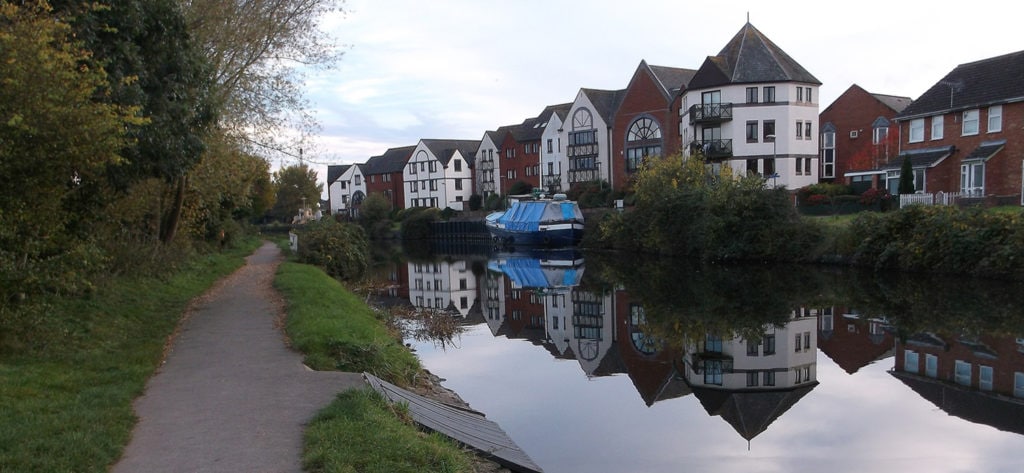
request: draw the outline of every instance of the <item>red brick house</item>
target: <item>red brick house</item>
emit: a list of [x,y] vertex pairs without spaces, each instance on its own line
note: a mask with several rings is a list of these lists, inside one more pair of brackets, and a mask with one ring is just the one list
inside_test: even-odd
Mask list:
[[406,146],[388,149],[383,155],[371,157],[363,166],[363,173],[365,178],[367,195],[374,194],[382,194],[395,210],[403,207],[405,198],[404,191],[403,170],[416,146]]
[[910,98],[897,96],[870,93],[854,83],[819,115],[822,136],[820,142],[820,182],[853,184],[858,191],[882,186],[885,174],[880,168],[891,161],[898,153],[898,135],[894,117],[912,103]]
[[[895,117],[899,128],[901,154],[913,158],[917,192],[960,192],[966,196],[1002,204],[1021,204],[1022,170],[1024,163],[1024,51],[959,65]],[[898,181],[900,170],[896,167],[887,169],[887,179]]]
[[611,181],[616,189],[624,189],[629,186],[633,173],[637,171],[645,157],[672,155],[680,150],[679,122],[680,118],[678,107],[681,103],[680,91],[693,77],[695,70],[649,65],[642,60],[626,88],[621,102],[613,120],[612,140]]

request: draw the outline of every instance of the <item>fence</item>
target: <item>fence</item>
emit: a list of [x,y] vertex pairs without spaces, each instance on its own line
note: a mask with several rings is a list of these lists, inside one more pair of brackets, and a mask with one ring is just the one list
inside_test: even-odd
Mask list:
[[956,205],[962,196],[960,192],[939,192],[935,194],[928,193],[918,194],[900,194],[900,208],[915,204],[922,205]]

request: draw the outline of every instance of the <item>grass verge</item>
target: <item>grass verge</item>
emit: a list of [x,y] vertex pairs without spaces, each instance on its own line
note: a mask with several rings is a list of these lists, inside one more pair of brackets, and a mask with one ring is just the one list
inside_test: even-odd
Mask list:
[[142,393],[146,382],[161,361],[165,345],[189,302],[204,292],[217,280],[244,264],[244,258],[260,243],[255,239],[227,252],[200,257],[175,274],[163,278],[127,277],[114,279],[88,297],[49,301],[45,317],[34,331],[45,338],[6,349],[0,355],[0,472],[105,472],[120,456],[135,423],[132,401]]
[[[293,346],[305,355],[305,363],[314,369],[372,373],[395,384],[410,385],[421,368],[418,360],[384,324],[364,301],[318,268],[308,265],[286,262],[280,267],[274,284],[285,297],[288,314],[285,327]],[[375,392],[367,388],[342,393],[310,423],[305,433],[304,468],[313,472],[472,472],[472,456],[448,438],[418,431],[403,408],[390,405]]]

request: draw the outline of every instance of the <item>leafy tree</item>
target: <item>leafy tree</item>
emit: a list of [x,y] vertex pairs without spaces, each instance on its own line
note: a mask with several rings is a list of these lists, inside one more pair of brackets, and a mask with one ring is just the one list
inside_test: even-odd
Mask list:
[[67,23],[54,20],[46,2],[13,2],[0,2],[0,110],[0,279],[0,304],[44,291],[75,291],[89,286],[89,271],[100,259],[90,238],[89,226],[100,212],[94,194],[105,167],[123,164],[118,151],[126,144],[125,128],[143,123],[134,114],[135,108],[92,100],[109,92],[106,74],[74,38],[73,31]]
[[336,222],[332,219],[327,218],[308,224],[299,232],[298,255],[301,262],[321,266],[328,275],[345,280],[354,280],[363,275],[369,265],[370,251],[368,242],[362,229],[356,224]]
[[340,0],[189,0],[184,3],[190,29],[204,51],[208,52],[215,74],[214,94],[217,102],[225,106],[220,125],[234,135],[245,137],[249,142],[265,149],[281,149],[279,129],[286,127],[305,132],[315,130],[313,117],[305,111],[307,105],[302,96],[302,71],[332,67],[341,56],[341,49],[322,33],[319,23],[327,13],[338,10]]
[[913,171],[911,162],[909,156],[905,156],[901,166],[901,172],[898,187],[898,194],[911,194],[915,193],[915,186],[913,180]]
[[390,202],[380,193],[370,193],[363,201],[359,208],[359,222],[367,233],[370,238],[375,238],[383,235],[391,228],[391,220],[388,218],[392,210]]
[[317,172],[304,164],[300,164],[284,168],[274,173],[274,183],[276,191],[276,201],[270,212],[271,217],[277,220],[285,222],[291,222],[293,216],[297,214],[300,208],[307,206],[311,206],[318,204],[323,188],[323,184],[317,183]]

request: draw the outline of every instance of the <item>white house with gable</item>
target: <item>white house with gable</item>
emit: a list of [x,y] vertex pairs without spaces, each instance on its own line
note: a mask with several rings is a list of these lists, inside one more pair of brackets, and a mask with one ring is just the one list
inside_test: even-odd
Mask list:
[[465,204],[473,193],[473,167],[475,156],[481,142],[470,140],[442,140],[422,139],[416,146],[403,172],[403,177],[406,187],[404,208],[419,207],[433,207],[441,209],[449,207],[455,210],[464,210],[469,207]]
[[[610,161],[612,141],[612,128],[614,116],[625,90],[614,90],[581,89],[567,112],[563,128],[566,140],[565,157],[567,166],[565,170],[566,180],[562,190],[566,190],[581,183],[603,180],[610,183]],[[542,166],[542,173],[547,173],[547,162]]]

